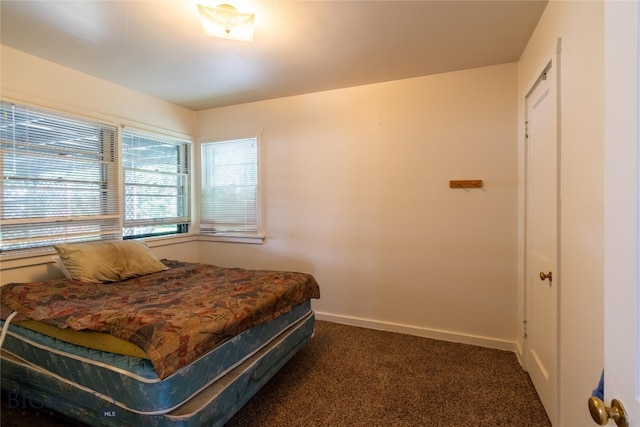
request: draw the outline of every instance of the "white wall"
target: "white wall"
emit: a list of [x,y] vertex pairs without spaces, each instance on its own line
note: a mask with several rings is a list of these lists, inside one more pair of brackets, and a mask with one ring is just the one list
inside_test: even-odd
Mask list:
[[114,123],[148,128],[186,135],[193,135],[194,120],[195,116],[193,111],[180,107],[53,63],[0,44],[0,94],[3,98],[43,107],[99,119],[103,118]]
[[[55,110],[100,120],[105,120],[113,124],[134,126],[179,135],[193,135],[194,131],[195,116],[194,112],[61,66],[0,44],[0,94],[3,99]],[[51,262],[51,252],[40,256],[23,259],[12,257],[0,260],[0,285],[12,282],[24,282],[59,277],[63,277]],[[180,245],[170,249],[167,241],[149,244],[163,245],[153,249],[159,256],[177,258],[187,261],[197,261],[197,244],[180,239],[174,242]]]
[[[295,269],[313,273],[321,285],[322,298],[313,305],[324,319],[514,349],[516,339],[517,183],[517,67],[515,63],[202,111],[197,113],[197,134],[199,138],[240,135],[257,129],[263,132],[262,149],[265,243],[261,246],[224,243],[199,242],[200,261],[232,266]],[[449,189],[449,179],[483,179],[484,189]]]
[[559,427],[586,426],[593,423],[589,415],[586,401],[597,384],[603,365],[603,240],[604,236],[603,143],[603,80],[604,76],[603,27],[603,2],[585,2],[550,1],[519,63],[518,72],[519,116],[524,118],[524,97],[534,80],[555,51],[557,39],[562,37],[561,70],[561,137],[560,166],[561,170],[560,259],[559,283],[560,291],[560,412]]

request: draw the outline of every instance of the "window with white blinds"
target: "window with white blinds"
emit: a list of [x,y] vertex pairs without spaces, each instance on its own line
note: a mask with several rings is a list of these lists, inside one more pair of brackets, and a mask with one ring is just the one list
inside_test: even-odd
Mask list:
[[0,101],[0,170],[2,177],[0,184],[0,252],[48,247],[56,243],[121,238],[118,194],[117,130],[115,126],[3,101]]
[[190,141],[154,133],[125,128],[122,137],[123,152],[122,156],[125,181],[124,237],[128,238],[188,232],[190,196],[189,187]]
[[246,138],[203,143],[201,150],[201,206],[200,231],[204,233],[234,235],[258,235],[260,231],[259,214],[259,174],[258,165],[259,141],[257,137]]

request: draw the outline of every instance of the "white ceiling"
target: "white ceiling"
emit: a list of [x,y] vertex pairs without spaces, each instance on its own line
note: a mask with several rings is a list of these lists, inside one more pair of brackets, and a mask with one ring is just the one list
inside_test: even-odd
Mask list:
[[[245,42],[213,38],[203,35],[197,11],[197,0],[147,1],[64,1],[0,0],[0,43],[85,73],[193,110],[197,110],[307,93],[517,61],[546,5],[546,0],[398,1],[305,1],[253,0],[250,5],[255,13],[255,42]],[[203,4],[213,5],[230,2],[202,0]]]

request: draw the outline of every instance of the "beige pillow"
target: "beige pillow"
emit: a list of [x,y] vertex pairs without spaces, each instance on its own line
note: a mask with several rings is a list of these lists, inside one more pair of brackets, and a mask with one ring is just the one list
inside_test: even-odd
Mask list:
[[144,242],[129,240],[127,241],[104,241],[68,244],[60,244],[54,246],[62,262],[73,279],[94,283],[102,283],[115,282],[168,269],[158,260]]

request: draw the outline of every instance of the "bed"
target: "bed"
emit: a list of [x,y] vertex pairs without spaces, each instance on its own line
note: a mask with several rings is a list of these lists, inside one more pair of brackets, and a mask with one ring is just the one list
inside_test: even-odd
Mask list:
[[48,409],[89,425],[210,426],[223,425],[312,337],[315,319],[309,299],[320,297],[318,284],[313,276],[305,273],[231,268],[169,260],[157,260],[143,243],[126,241],[60,245],[56,247],[66,278],[30,283],[10,283],[0,289],[3,309],[1,363],[1,384],[8,405]]

